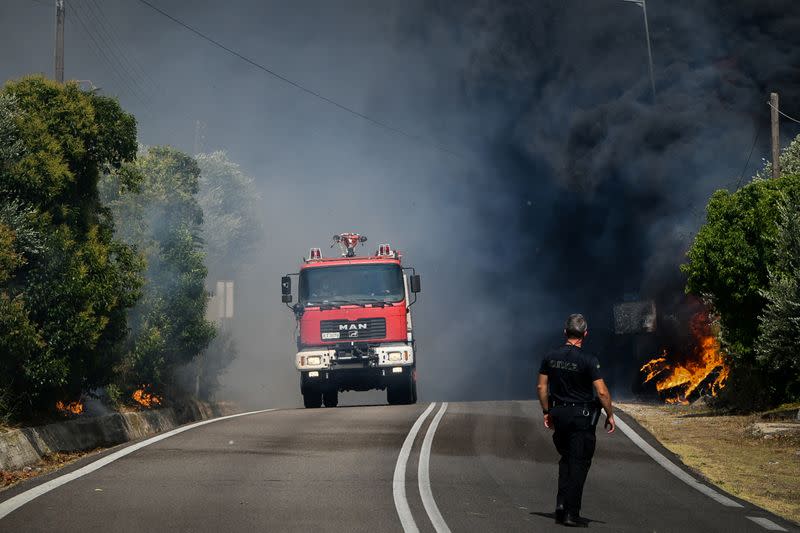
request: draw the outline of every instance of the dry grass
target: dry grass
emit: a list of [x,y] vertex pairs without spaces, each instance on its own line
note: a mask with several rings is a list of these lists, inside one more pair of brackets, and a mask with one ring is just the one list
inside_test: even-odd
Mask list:
[[621,409],[648,430],[668,449],[680,457],[685,464],[710,481],[732,494],[795,522],[800,522],[800,434],[765,436],[754,431],[754,422],[764,422],[760,417],[717,415],[705,407],[634,404],[620,404]]
[[60,453],[56,453],[46,456],[37,463],[19,470],[0,470],[0,491],[4,490],[22,481],[60,469],[76,461],[87,454],[93,453],[98,450],[86,452]]

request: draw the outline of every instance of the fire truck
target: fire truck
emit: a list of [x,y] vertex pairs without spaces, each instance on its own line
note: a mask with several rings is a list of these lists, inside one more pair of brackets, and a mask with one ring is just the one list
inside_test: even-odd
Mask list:
[[[338,257],[323,257],[320,248],[311,248],[298,273],[282,276],[282,302],[293,311],[298,325],[295,364],[300,374],[300,388],[306,408],[337,407],[339,391],[386,390],[388,404],[412,404],[417,402],[416,377],[416,347],[412,322],[411,309],[421,288],[420,277],[413,268],[402,266],[402,255],[389,244],[381,244],[372,256],[356,256],[356,248],[367,241],[367,237],[356,233],[344,233],[333,236],[331,247],[339,246],[341,253]],[[292,280],[297,277],[297,301],[293,306]]]

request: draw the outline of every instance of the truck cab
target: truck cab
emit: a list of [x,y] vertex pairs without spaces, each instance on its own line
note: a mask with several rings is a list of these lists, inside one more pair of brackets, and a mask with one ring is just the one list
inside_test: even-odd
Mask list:
[[413,269],[402,266],[402,255],[387,244],[382,244],[372,256],[355,256],[355,246],[366,242],[366,237],[353,233],[334,235],[334,244],[339,244],[342,250],[341,257],[323,258],[319,248],[312,248],[297,274],[282,277],[282,301],[288,305],[293,301],[292,276],[297,278],[297,302],[291,307],[298,323],[296,367],[300,374],[300,388],[306,408],[333,407],[338,406],[338,393],[344,391],[386,390],[388,404],[411,404],[417,402],[416,381],[416,352],[411,309],[420,290],[420,278]]

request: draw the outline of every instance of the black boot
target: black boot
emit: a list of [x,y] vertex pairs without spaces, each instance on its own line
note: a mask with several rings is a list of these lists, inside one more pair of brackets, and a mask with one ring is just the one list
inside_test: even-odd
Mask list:
[[566,513],[563,520],[562,525],[569,527],[575,527],[588,528],[588,522],[577,515]]
[[557,505],[556,509],[555,510],[555,523],[558,524],[563,524],[564,522],[565,513],[565,509],[563,505]]

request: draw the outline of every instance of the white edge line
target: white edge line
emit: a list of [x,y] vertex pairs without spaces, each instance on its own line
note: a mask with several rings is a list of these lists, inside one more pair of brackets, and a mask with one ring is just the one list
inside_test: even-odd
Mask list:
[[225,420],[249,415],[275,411],[275,409],[268,409],[242,413],[204,420],[174,429],[129,446],[103,457],[81,468],[41,484],[0,503],[0,520],[4,517],[29,502],[63,485],[97,470],[140,449],[183,432],[208,424]]
[[418,468],[418,484],[421,498],[425,509],[433,526],[437,533],[451,533],[434,499],[430,482],[430,457],[433,440],[440,421],[445,413],[448,406],[448,402],[444,402],[441,406],[428,428],[422,445]]
[[405,486],[405,475],[407,463],[412,449],[414,441],[424,421],[435,406],[435,402],[430,404],[426,410],[419,416],[409,431],[399,453],[393,477],[393,495],[394,503],[404,531],[407,533],[418,533],[418,529],[412,514],[407,500]]
[[762,517],[757,517],[747,516],[748,519],[761,526],[767,530],[772,531],[777,531],[786,532],[787,530],[774,522],[766,518]]
[[617,416],[616,421],[617,425],[629,439],[666,470],[691,487],[708,496],[724,506],[730,507],[743,508],[743,505],[723,495],[709,487],[699,482],[641,438],[635,431]]

